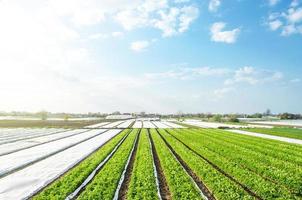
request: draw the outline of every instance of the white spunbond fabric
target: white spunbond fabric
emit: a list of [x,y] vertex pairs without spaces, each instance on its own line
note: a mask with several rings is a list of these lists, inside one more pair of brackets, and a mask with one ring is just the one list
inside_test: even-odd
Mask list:
[[142,128],[142,122],[140,121],[135,121],[135,122],[132,128]]
[[116,127],[119,128],[128,128],[131,124],[131,122],[132,124],[134,120],[127,120],[121,124]]
[[109,122],[103,122],[99,123],[87,126],[84,128],[99,128],[105,125],[111,123]]
[[87,132],[60,140],[33,147],[28,149],[23,150],[10,154],[2,156],[0,156],[0,163],[6,163],[1,165],[0,166],[0,176],[1,176],[19,168],[25,166],[42,158],[47,156],[65,149],[66,148],[73,145],[78,143],[86,139],[94,136],[105,131],[106,130],[96,130],[94,129]]
[[120,132],[122,130],[116,129],[110,130],[85,142],[79,144],[73,147],[48,158],[32,165],[22,170],[16,172],[10,175],[0,179],[0,200],[15,199],[13,200],[22,199],[28,199],[31,195],[47,185],[79,162],[84,158],[97,149],[110,139]]
[[251,136],[259,137],[263,138],[276,140],[280,141],[285,142],[296,144],[298,144],[302,145],[302,140],[290,138],[282,137],[278,136],[270,135],[259,133],[250,132],[241,130],[226,130],[233,133],[234,133],[246,135]]
[[153,125],[155,124],[153,124],[149,121],[143,121],[143,128],[157,128]]
[[113,122],[103,126],[102,128],[113,128],[123,123],[125,121],[123,120],[124,121],[119,121]]
[[52,132],[60,131],[65,129],[45,128],[27,128],[25,129],[19,129],[11,130],[10,133],[2,134],[0,137],[1,141],[3,139],[12,139],[22,137],[29,135],[33,135],[41,133]]
[[186,127],[176,124],[172,122],[164,121],[163,123],[171,127],[172,128],[186,128]]
[[55,134],[43,136],[35,138],[17,141],[16,142],[4,144],[0,145],[0,156],[8,153],[20,150],[20,149],[29,148],[33,146],[39,145],[39,144],[47,142],[54,140],[58,140],[61,138],[69,137],[70,136],[81,133],[82,132],[87,131],[87,129],[76,129],[74,130],[67,131],[61,132],[59,132]]
[[3,139],[1,139],[0,145],[3,144],[5,144],[21,140],[23,140],[38,137],[46,135],[54,134],[58,132],[64,131],[64,129],[60,129],[50,130],[44,129],[42,130],[35,130],[34,132],[26,133],[22,133],[22,132],[17,136],[12,137]]
[[158,121],[155,121],[153,122],[156,127],[159,128],[170,128],[170,127],[163,123]]

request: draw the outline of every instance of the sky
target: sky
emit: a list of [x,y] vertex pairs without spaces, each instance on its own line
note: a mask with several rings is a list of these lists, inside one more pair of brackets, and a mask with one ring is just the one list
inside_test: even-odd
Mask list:
[[264,112],[268,107],[273,113],[290,112],[302,114],[302,2],[298,0],[26,0],[0,0],[0,111],[35,111],[45,110],[53,112],[129,112],[176,113],[180,111],[194,113],[202,112],[223,113],[247,113]]

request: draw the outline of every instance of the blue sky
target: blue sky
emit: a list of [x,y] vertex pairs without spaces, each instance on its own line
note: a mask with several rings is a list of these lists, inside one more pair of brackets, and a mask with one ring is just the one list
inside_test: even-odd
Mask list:
[[302,2],[298,0],[195,0],[74,0],[31,0],[26,2],[19,0],[1,0],[0,5],[0,95],[0,110],[7,111],[15,110],[38,111],[43,109],[55,112],[110,112],[118,110],[122,112],[147,112],[170,113],[182,112],[247,113],[262,112],[269,107],[274,113],[285,112],[301,113],[302,83]]

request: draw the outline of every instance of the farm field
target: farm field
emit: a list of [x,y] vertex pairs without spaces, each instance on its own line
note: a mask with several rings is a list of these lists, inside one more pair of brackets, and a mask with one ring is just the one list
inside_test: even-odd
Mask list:
[[[208,128],[170,128],[175,124],[171,122],[138,122],[142,125],[165,128],[135,128],[137,121],[131,120],[118,121],[120,122],[103,123],[81,129],[47,129],[30,131],[26,129],[6,129],[0,130],[0,137],[10,143],[0,144],[0,162],[5,164],[0,166],[0,199],[124,199],[288,199],[302,199],[302,146],[288,143],[234,133],[220,129]],[[29,144],[31,140],[36,141],[33,146]],[[39,135],[43,130],[46,135]],[[18,141],[12,141],[16,136]],[[120,128],[125,126],[134,128]]]
[[279,128],[266,129],[262,128],[258,128],[242,129],[251,132],[260,133],[265,134],[278,136],[291,138],[298,139],[302,140],[302,129],[286,128],[281,128],[277,127]]

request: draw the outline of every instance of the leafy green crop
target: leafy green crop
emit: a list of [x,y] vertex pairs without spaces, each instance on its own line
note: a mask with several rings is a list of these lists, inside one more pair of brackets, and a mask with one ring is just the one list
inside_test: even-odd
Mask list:
[[162,135],[187,164],[196,174],[204,183],[217,199],[227,199],[231,200],[236,199],[253,199],[251,196],[233,182],[226,177],[220,173],[210,165],[203,160],[181,143],[174,138],[168,134],[163,130],[159,130]]
[[[256,164],[262,162],[258,159],[267,159],[267,155],[258,155],[257,152],[246,154],[246,151],[241,147],[234,145],[228,149],[228,143],[223,141],[224,138],[228,137],[228,131],[220,135],[221,139],[213,139],[217,134],[215,129],[204,129],[207,133],[198,134],[185,131],[178,132],[172,131],[173,135],[189,146],[197,152],[206,157],[212,162],[218,166],[223,170],[234,177],[264,199],[273,199],[277,198],[288,199],[298,198],[292,193],[299,193],[301,180],[299,173],[293,174],[288,173],[288,176],[293,176],[296,178],[290,178],[288,182],[281,187],[280,186],[285,177],[281,178],[280,181],[275,183],[264,178],[264,174],[260,174],[260,170],[271,170],[272,175],[277,168],[273,168],[269,165],[274,164],[275,160],[271,160],[265,164]],[[290,192],[286,187],[290,187],[294,192]],[[275,178],[277,178],[279,174],[275,174]],[[280,169],[277,173],[281,173]]]
[[270,129],[266,128],[251,128],[247,129],[242,129],[247,131],[259,133],[272,135],[286,137],[298,139],[301,139],[302,141],[302,129],[286,128],[274,128]]
[[86,187],[84,191],[80,195],[77,199],[89,199],[93,200],[98,199],[113,199],[117,185],[121,176],[130,153],[134,144],[135,139],[138,133],[138,130],[133,130],[111,159],[107,162],[103,168]]
[[148,199],[153,200],[158,199],[157,192],[155,177],[153,171],[153,160],[151,152],[151,148],[148,137],[146,129],[143,129],[141,132],[138,148],[134,164],[134,166],[129,186],[129,189],[127,193],[127,199],[134,199],[139,200],[143,199],[147,200]]
[[157,132],[153,129],[151,129],[151,135],[155,145],[156,151],[159,157],[160,162],[163,169],[164,174],[166,178],[168,186],[170,190],[172,198],[175,199],[202,199],[202,198],[198,190],[187,173],[186,173],[182,167],[173,156],[164,142],[160,137]]

